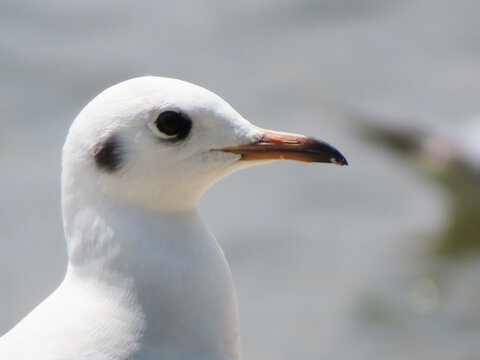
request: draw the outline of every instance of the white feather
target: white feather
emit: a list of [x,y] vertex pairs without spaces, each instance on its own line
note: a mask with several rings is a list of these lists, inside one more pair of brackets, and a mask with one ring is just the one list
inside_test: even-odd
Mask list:
[[[144,77],[127,81],[107,89],[88,104],[72,124],[64,147],[62,167],[62,207],[69,260],[67,274],[59,288],[0,340],[0,359],[30,360],[75,359],[146,359],[240,359],[240,340],[235,290],[229,268],[222,251],[197,214],[196,205],[205,190],[224,176],[246,165],[237,163],[240,156],[212,150],[252,142],[260,136],[260,131],[244,119],[218,96],[200,87],[178,80],[153,77]],[[169,109],[185,112],[194,120],[191,133],[187,140],[174,144],[162,144],[149,126],[160,112]],[[97,145],[113,134],[117,135],[121,146],[122,162],[117,171],[106,171],[97,166],[93,155]]]

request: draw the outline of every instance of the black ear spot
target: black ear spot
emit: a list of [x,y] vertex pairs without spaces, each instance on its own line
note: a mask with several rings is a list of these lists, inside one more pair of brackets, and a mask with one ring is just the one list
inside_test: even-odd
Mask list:
[[110,136],[105,140],[97,144],[94,153],[94,159],[98,168],[111,172],[118,170],[121,166],[123,155],[120,139],[115,134]]

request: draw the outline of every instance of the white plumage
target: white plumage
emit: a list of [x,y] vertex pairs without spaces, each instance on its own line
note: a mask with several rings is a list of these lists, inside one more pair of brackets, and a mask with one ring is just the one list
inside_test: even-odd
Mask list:
[[69,259],[67,273],[61,286],[0,340],[0,359],[30,360],[73,359],[184,359],[240,359],[240,340],[235,289],[228,265],[221,249],[200,218],[196,209],[197,202],[207,188],[227,174],[244,167],[280,158],[346,164],[342,155],[327,144],[303,136],[267,131],[250,124],[218,96],[200,87],[178,80],[154,77],[143,77],[124,82],[107,89],[88,104],[78,116],[71,127],[64,147],[62,165],[62,209]]

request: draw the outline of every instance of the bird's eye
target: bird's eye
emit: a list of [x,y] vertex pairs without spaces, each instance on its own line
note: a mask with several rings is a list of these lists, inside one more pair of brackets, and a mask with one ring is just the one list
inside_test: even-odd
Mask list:
[[152,129],[158,136],[164,139],[180,140],[186,138],[190,131],[192,123],[189,117],[181,113],[174,111],[166,111],[159,114],[157,118],[153,124]]

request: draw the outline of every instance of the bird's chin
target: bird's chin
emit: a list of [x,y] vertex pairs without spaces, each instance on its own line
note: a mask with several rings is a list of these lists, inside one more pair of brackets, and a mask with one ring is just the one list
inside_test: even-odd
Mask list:
[[202,153],[195,157],[195,161],[203,164],[216,165],[220,167],[223,166],[228,166],[237,162],[241,160],[241,156],[237,154],[230,153],[224,152],[220,150],[209,150]]
[[220,165],[222,164],[227,168],[231,168],[231,172],[245,168],[259,165],[268,164],[276,159],[261,159],[255,160],[245,161],[242,155],[224,151],[220,150],[212,150],[208,152],[211,161],[216,162]]

